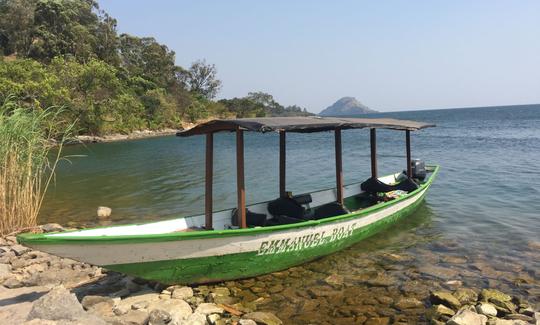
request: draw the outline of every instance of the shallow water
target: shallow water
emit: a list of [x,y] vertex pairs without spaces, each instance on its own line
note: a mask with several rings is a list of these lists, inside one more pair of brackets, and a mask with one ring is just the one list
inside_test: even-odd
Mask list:
[[[447,280],[458,280],[475,287],[495,286],[536,301],[540,295],[540,244],[540,187],[536,185],[540,179],[540,105],[530,106],[422,111],[380,114],[385,116],[434,122],[438,127],[411,134],[413,156],[441,165],[441,170],[427,197],[426,201],[415,214],[395,227],[344,251],[308,264],[299,269],[301,281],[291,281],[292,277],[263,278],[256,282],[296,288],[307,297],[307,288],[317,285],[329,274],[340,274],[356,289],[374,293],[380,291],[394,298],[411,294],[406,289],[415,286],[411,281],[422,281],[416,287],[443,286]],[[105,205],[113,208],[112,223],[124,223],[163,219],[202,212],[204,202],[204,139],[200,137],[185,138],[163,137],[135,141],[67,147],[65,154],[73,156],[59,168],[55,184],[48,194],[40,218],[42,222],[94,224],[97,205]],[[295,194],[334,186],[333,134],[329,133],[308,134],[289,134],[287,138],[287,188]],[[274,134],[248,134],[245,140],[247,202],[255,202],[276,198],[278,190],[278,136]],[[215,209],[233,207],[236,201],[234,138],[232,134],[217,134],[215,138]],[[369,176],[369,135],[367,130],[343,131],[343,154],[345,183],[359,181]],[[379,174],[392,173],[405,168],[404,134],[396,131],[378,131]],[[299,323],[308,322],[308,310],[290,309],[291,298],[264,290],[264,294],[273,297],[266,302],[266,306]],[[336,308],[346,306],[344,295],[328,300],[318,313],[330,317],[347,317],[347,311],[336,312]],[[396,283],[386,287],[374,287],[364,280],[378,272],[383,272],[395,279]],[[388,304],[378,303],[379,315],[390,312]],[[392,255],[409,257],[405,263]]]

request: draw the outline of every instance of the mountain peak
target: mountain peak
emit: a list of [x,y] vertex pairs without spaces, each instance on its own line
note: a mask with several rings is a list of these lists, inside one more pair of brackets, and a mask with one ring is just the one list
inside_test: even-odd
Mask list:
[[354,115],[363,114],[376,113],[377,111],[371,109],[360,102],[356,98],[352,97],[343,97],[338,100],[332,105],[328,107],[319,113],[320,116],[337,116]]

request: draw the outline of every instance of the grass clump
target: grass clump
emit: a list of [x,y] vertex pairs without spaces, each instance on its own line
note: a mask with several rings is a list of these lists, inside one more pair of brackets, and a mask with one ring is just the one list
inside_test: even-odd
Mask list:
[[[3,235],[23,229],[36,226],[38,214],[46,191],[53,177],[55,169],[60,158],[63,145],[73,127],[61,121],[61,110],[45,109],[32,109],[18,105],[13,97],[9,97],[0,105],[0,234]],[[54,149],[54,153],[50,151]]]

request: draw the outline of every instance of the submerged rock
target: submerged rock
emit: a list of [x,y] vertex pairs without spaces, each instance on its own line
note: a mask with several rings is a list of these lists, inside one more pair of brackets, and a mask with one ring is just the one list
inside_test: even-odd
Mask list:
[[97,217],[100,218],[106,218],[110,217],[112,213],[112,209],[108,207],[103,206],[99,206],[97,210]]
[[252,320],[254,321],[258,324],[269,325],[282,325],[283,323],[278,317],[271,313],[267,312],[253,312],[251,313],[246,314],[241,318],[246,319]]
[[476,311],[481,314],[488,316],[497,316],[497,309],[492,304],[484,302],[482,302],[476,306]]
[[487,316],[478,314],[468,309],[462,309],[451,318],[447,323],[449,325],[485,325],[488,319]]
[[445,291],[436,291],[431,294],[430,299],[432,303],[437,304],[443,304],[449,307],[456,309],[460,307],[461,305],[460,301],[449,292]]

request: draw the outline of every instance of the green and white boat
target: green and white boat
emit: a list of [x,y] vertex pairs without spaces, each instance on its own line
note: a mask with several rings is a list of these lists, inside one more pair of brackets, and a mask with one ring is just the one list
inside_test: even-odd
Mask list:
[[[393,224],[412,213],[423,200],[440,167],[433,165],[423,166],[422,162],[411,159],[410,132],[435,125],[419,122],[390,119],[295,117],[213,120],[179,133],[178,136],[206,135],[206,175],[205,210],[203,214],[156,222],[41,234],[24,233],[16,237],[21,244],[55,255],[100,266],[130,275],[169,284],[188,284],[214,282],[255,276],[289,268],[343,249]],[[300,195],[293,195],[286,191],[286,132],[308,133],[330,131],[335,133],[336,187]],[[245,131],[266,132],[279,132],[279,192],[278,199],[246,206],[244,183],[244,156],[243,135]],[[226,131],[236,132],[238,204],[236,208],[220,211],[212,210],[213,133]],[[341,130],[369,128],[371,147],[371,176],[367,181],[344,185],[343,180],[341,148]],[[381,177],[377,176],[376,129],[391,129],[405,132],[407,171]]]

